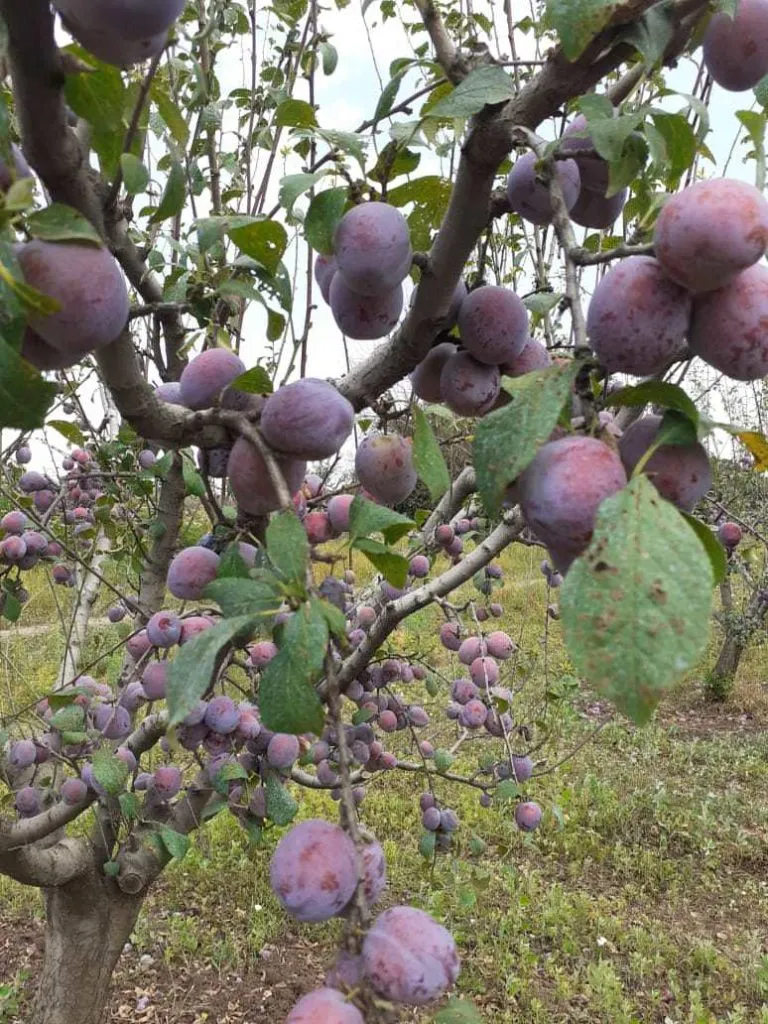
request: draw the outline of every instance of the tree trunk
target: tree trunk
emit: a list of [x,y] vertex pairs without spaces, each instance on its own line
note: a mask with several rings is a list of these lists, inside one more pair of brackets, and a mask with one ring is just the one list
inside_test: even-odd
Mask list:
[[106,878],[95,873],[82,876],[67,885],[45,891],[46,925],[44,961],[30,1024],[103,1024],[113,971],[136,922],[144,896],[128,897]]
[[745,649],[745,645],[741,643],[731,634],[727,634],[722,646],[715,666],[711,674],[718,679],[726,680],[730,684],[733,680],[739,667],[740,661]]

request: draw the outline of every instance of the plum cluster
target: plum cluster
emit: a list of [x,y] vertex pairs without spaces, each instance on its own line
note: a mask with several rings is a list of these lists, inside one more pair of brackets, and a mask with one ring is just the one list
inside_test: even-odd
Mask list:
[[396,326],[403,307],[403,282],[410,270],[413,256],[408,225],[400,211],[383,202],[368,202],[352,208],[341,218],[334,233],[333,256],[319,255],[315,262],[314,275],[324,301],[329,304],[336,324],[345,335],[356,340],[372,340],[384,337]]

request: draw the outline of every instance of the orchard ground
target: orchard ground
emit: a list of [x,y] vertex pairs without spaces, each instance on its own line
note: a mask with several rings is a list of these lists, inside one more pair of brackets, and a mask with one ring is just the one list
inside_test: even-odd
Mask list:
[[[433,872],[418,854],[418,781],[399,772],[372,783],[361,816],[385,845],[390,874],[388,901],[414,903],[445,921],[457,939],[464,962],[459,991],[475,999],[485,1021],[501,1024],[663,1024],[765,1024],[768,1020],[768,877],[768,807],[764,798],[768,779],[768,644],[751,645],[732,695],[724,707],[706,703],[698,675],[680,685],[648,728],[636,730],[586,690],[573,690],[557,621],[549,621],[545,656],[546,587],[538,567],[541,549],[514,547],[503,554],[505,627],[526,652],[523,701],[550,725],[554,741],[535,756],[552,764],[602,726],[600,733],[557,770],[527,784],[525,792],[547,808],[543,827],[528,837],[514,827],[511,804],[482,810],[475,790],[455,786],[447,797],[461,818],[458,855],[439,857]],[[170,867],[151,894],[115,980],[109,1020],[166,1024],[241,1024],[282,1020],[298,996],[320,982],[337,946],[341,924],[298,926],[280,910],[267,882],[268,857],[281,830],[275,830],[263,849],[251,849],[233,818],[222,814],[197,835],[185,860]],[[0,877],[0,1023],[25,1021],[42,949],[42,902],[37,894]],[[35,573],[22,625],[43,625],[39,636],[0,634],[0,714],[48,689],[62,653],[60,631],[49,630],[57,611],[43,574]],[[410,619],[393,640],[401,651],[419,651],[451,676],[447,654],[434,640],[437,608]],[[111,647],[128,627],[107,625],[102,618],[109,596],[101,595],[83,664]],[[302,792],[302,815],[335,818],[336,808],[329,798]],[[427,734],[438,746],[452,743],[450,724],[431,726]],[[470,743],[461,764],[482,760],[482,742]],[[405,1018],[423,1023],[434,1019],[434,1010]],[[473,836],[488,844],[478,857],[471,850]],[[545,702],[547,689],[565,699]]]

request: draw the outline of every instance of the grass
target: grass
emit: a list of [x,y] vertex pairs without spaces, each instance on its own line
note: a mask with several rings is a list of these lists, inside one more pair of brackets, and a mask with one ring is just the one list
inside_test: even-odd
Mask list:
[[[537,833],[523,836],[514,826],[510,802],[482,810],[475,789],[438,783],[441,798],[458,812],[462,823],[455,851],[430,866],[418,855],[418,780],[394,773],[372,783],[362,810],[363,821],[384,843],[390,871],[390,901],[411,901],[443,919],[456,936],[463,957],[460,992],[476,1001],[484,1021],[502,1024],[768,1024],[768,950],[764,933],[768,908],[768,740],[761,727],[767,716],[763,686],[768,659],[764,644],[751,648],[728,704],[720,708],[706,704],[698,677],[685,681],[663,705],[652,725],[637,731],[594,695],[575,688],[556,622],[546,618],[546,594],[535,549],[517,548],[504,554],[505,583],[498,595],[506,610],[502,625],[520,642],[515,719],[537,723],[536,734],[548,736],[536,755],[540,774],[526,785],[525,794],[545,806],[545,821]],[[214,971],[248,971],[270,947],[318,946],[320,963],[329,961],[341,929],[337,922],[321,928],[289,924],[269,891],[266,868],[278,832],[268,834],[264,848],[250,848],[234,820],[222,814],[199,834],[185,860],[171,866],[149,900],[132,940],[137,952],[150,952],[174,968],[196,964]],[[4,640],[0,709],[45,691],[56,673],[57,639],[48,634],[31,644],[23,638]],[[392,648],[432,662],[451,676],[450,664],[434,640],[438,611],[429,609],[400,627]],[[0,877],[0,922],[42,913],[22,888]],[[451,733],[438,711],[445,701],[426,699],[434,724],[425,732],[439,744],[449,745]],[[335,815],[335,805],[323,795],[303,793],[301,815]],[[489,744],[476,741],[460,754],[456,768],[469,770],[484,760]],[[107,648],[125,627],[109,627],[90,640],[88,656]],[[28,619],[52,613],[35,589]],[[307,988],[321,979],[314,966],[300,979]],[[554,771],[549,769],[578,746],[576,753]],[[428,1011],[407,1019],[431,1021]]]

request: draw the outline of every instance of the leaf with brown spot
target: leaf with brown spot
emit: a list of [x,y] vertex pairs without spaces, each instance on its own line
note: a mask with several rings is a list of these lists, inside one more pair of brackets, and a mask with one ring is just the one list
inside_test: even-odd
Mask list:
[[648,721],[664,690],[696,665],[706,646],[714,580],[710,561],[701,543],[676,508],[662,499],[645,476],[640,476],[600,506],[592,546],[572,565],[561,591],[560,610],[567,648],[573,664],[586,681],[609,698],[638,725]]

